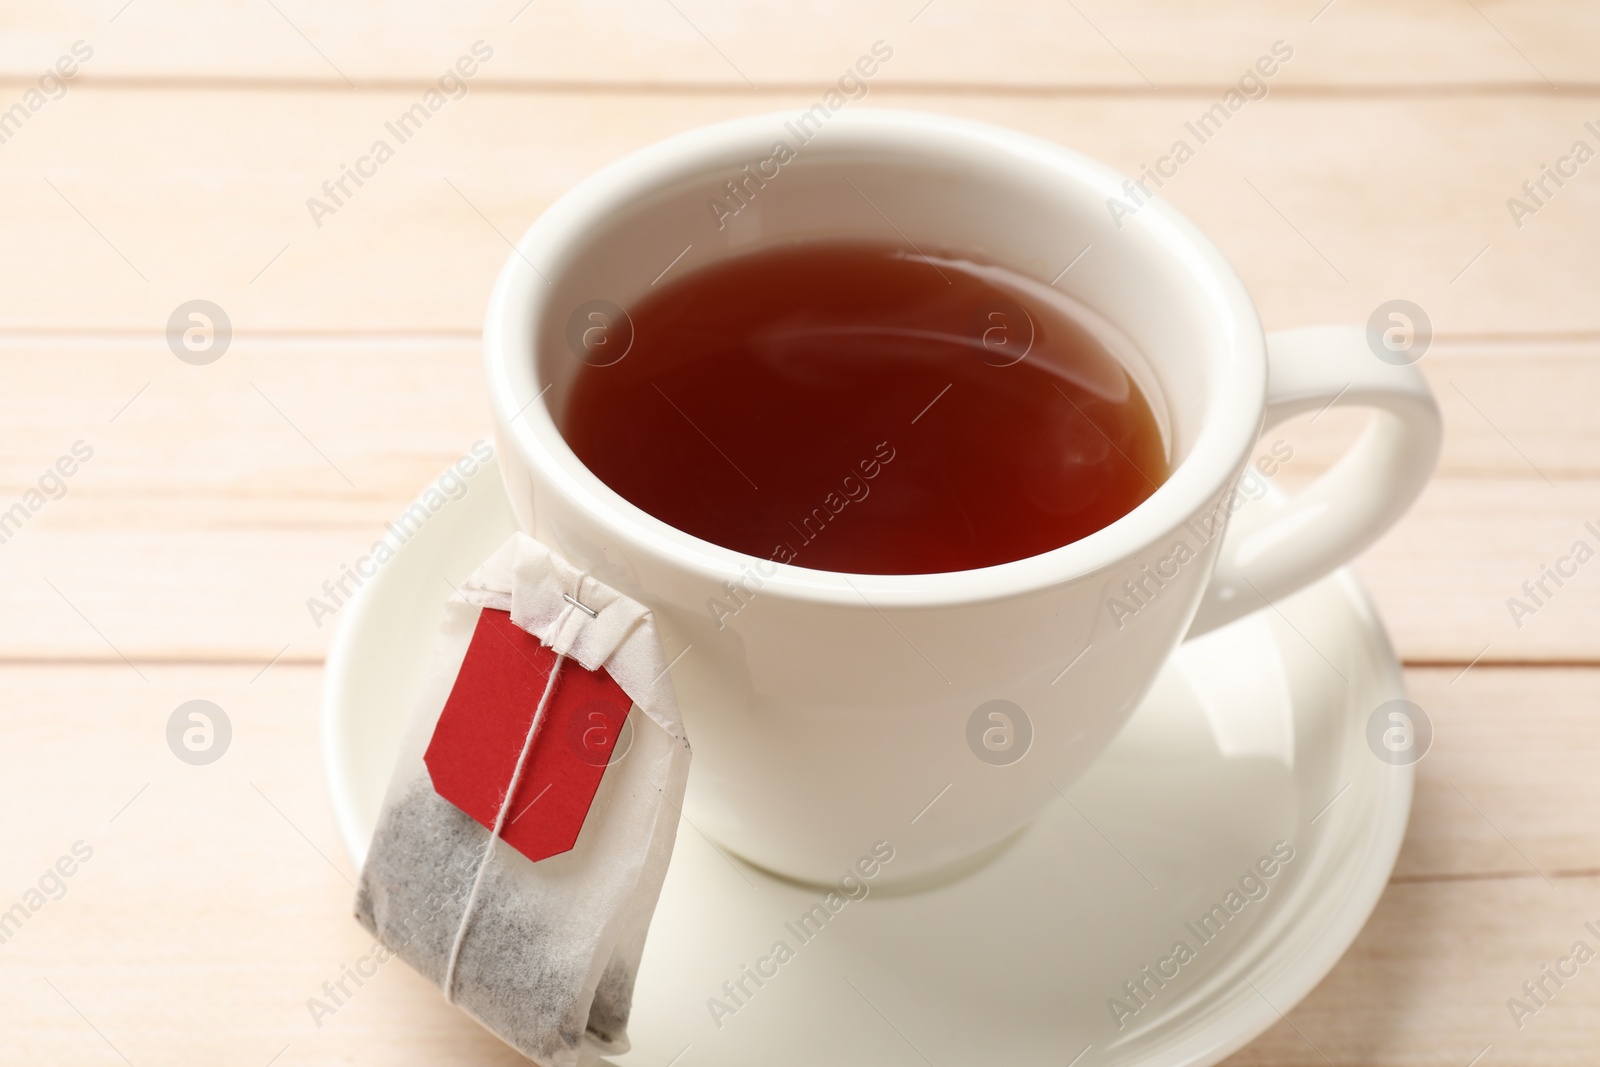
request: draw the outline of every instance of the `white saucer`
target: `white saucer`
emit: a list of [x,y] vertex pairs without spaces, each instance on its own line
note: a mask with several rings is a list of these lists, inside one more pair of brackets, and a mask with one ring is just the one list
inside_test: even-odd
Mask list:
[[[1359,932],[1386,883],[1405,829],[1412,789],[1412,769],[1383,763],[1367,748],[1366,721],[1379,704],[1402,695],[1401,672],[1371,605],[1351,574],[1342,572],[1294,598],[1181,647],[1132,721],[1090,772],[981,870],[933,891],[852,901],[805,944],[786,927],[821,900],[819,891],[778,880],[721,854],[689,823],[682,827],[639,975],[626,1066],[929,1064],[1184,1065],[1215,1063],[1273,1025],[1329,971]],[[323,745],[330,792],[346,847],[358,865],[363,858],[450,581],[457,584],[515,529],[496,469],[475,475],[466,497],[443,506],[345,610],[326,668]],[[1281,840],[1295,856],[1205,945],[1189,928]],[[707,998],[736,1006],[723,989],[781,939],[794,953],[716,1025]],[[1147,966],[1177,969],[1119,1029],[1108,1000],[1139,1007],[1123,988]],[[1180,939],[1194,954],[1180,966],[1170,953]]]

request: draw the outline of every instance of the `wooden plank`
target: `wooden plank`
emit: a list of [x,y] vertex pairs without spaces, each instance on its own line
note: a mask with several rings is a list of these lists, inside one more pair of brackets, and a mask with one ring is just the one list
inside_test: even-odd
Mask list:
[[[0,714],[8,744],[0,754],[0,793],[10,810],[34,813],[11,824],[0,860],[8,906],[80,840],[93,854],[66,882],[65,895],[44,905],[0,950],[0,987],[15,1006],[0,1037],[0,1060],[36,1063],[176,1062],[209,1063],[304,1064],[381,1060],[390,1063],[523,1063],[442,1002],[437,990],[399,964],[388,966],[319,1028],[306,1003],[371,949],[371,940],[351,918],[354,874],[339,844],[322,781],[316,729],[319,670],[279,666],[252,684],[241,669],[151,668],[147,684],[121,669],[8,670]],[[166,722],[178,704],[197,697],[215,701],[230,719],[234,738],[222,759],[207,766],[186,766],[167,749]]]
[[[261,338],[245,335],[221,361],[201,368],[179,362],[157,340],[15,339],[0,346],[0,364],[11,387],[0,399],[0,504],[9,509],[80,441],[94,453],[0,550],[0,581],[16,610],[0,616],[0,645],[11,658],[216,659],[263,663],[282,651],[289,659],[320,659],[333,628],[314,624],[305,602],[365,552],[409,502],[476,441],[492,435],[475,342],[467,338]],[[1359,564],[1402,655],[1423,660],[1597,660],[1600,649],[1592,622],[1600,608],[1600,569],[1586,565],[1558,588],[1548,578],[1538,605],[1522,589],[1583,539],[1600,548],[1585,522],[1600,526],[1600,431],[1587,399],[1600,391],[1600,362],[1591,346],[1442,345],[1423,361],[1444,405],[1448,435],[1439,477],[1414,512]],[[1325,469],[1359,425],[1359,415],[1335,410],[1314,422],[1304,419],[1268,436],[1295,449],[1276,480],[1290,489]],[[1515,595],[1535,610],[1514,620],[1506,601]],[[1466,397],[1494,419],[1490,427]]]
[[[0,992],[14,1008],[0,1034],[0,1060],[33,1063],[117,1062],[85,1018],[131,1062],[278,1062],[296,1065],[347,1063],[519,1062],[441,1001],[436,990],[400,965],[386,967],[319,1028],[305,1002],[370,949],[370,941],[350,918],[351,870],[341,851],[322,783],[316,728],[320,670],[279,664],[255,681],[236,667],[154,666],[144,682],[120,667],[0,667],[0,807],[30,815],[8,822],[0,883],[18,897],[79,840],[94,854],[0,951]],[[1395,882],[1349,954],[1291,1017],[1233,1059],[1236,1064],[1396,1063],[1461,1067],[1491,1042],[1503,1063],[1589,1063],[1600,1015],[1600,984],[1587,968],[1518,1031],[1504,1002],[1581,937],[1583,921],[1600,917],[1600,879],[1559,875],[1555,866],[1594,856],[1595,843],[1581,839],[1600,805],[1584,716],[1600,694],[1600,671],[1479,668],[1451,689],[1444,671],[1408,671],[1413,696],[1428,706],[1438,729],[1436,747],[1421,763],[1416,811]],[[234,738],[222,760],[198,768],[176,760],[164,740],[167,720],[179,702],[214,700],[230,718]],[[1456,796],[1451,781],[1555,879],[1459,876],[1517,873],[1515,855],[1482,834],[1483,818]]]
[[[1341,1065],[1402,1064],[1412,1067],[1463,1067],[1481,1055],[1481,1062],[1581,1067],[1592,1062],[1594,1041],[1600,1037],[1600,986],[1589,964],[1561,989],[1546,981],[1555,994],[1534,1016],[1522,1016],[1520,1030],[1506,1002],[1512,996],[1527,1000],[1521,984],[1542,978],[1541,968],[1569,955],[1579,939],[1595,952],[1600,941],[1585,929],[1600,905],[1600,882],[1589,878],[1564,880],[1557,890],[1540,881],[1392,884],[1352,948],[1322,983],[1281,1022],[1226,1062],[1229,1067],[1324,1067]],[[1272,1002],[1276,992],[1269,986],[1259,991]]]
[[1463,673],[1460,668],[1412,668],[1407,671],[1408,696],[1425,711],[1433,730],[1433,745],[1417,766],[1418,782],[1411,823],[1395,876],[1404,881],[1495,875],[1531,881],[1546,890],[1576,875],[1600,876],[1600,843],[1593,834],[1594,817],[1600,810],[1600,781],[1589,770],[1600,755],[1600,731],[1595,730],[1600,699],[1600,671],[1586,668],[1496,668],[1478,665]]
[[[128,498],[126,506],[180,494],[202,500],[225,484],[235,508],[254,498],[268,502],[277,518],[306,523],[342,517],[340,512],[286,513],[299,499],[325,502],[373,501],[388,507],[416,490],[466,434],[487,430],[489,413],[478,339],[466,336],[264,337],[244,334],[218,363],[199,368],[177,361],[159,339],[0,335],[0,367],[10,388],[0,398],[0,491],[18,495],[36,480],[43,466],[78,436],[114,449],[115,476],[84,482]],[[1442,479],[1527,481],[1541,486],[1600,477],[1600,413],[1590,399],[1600,391],[1600,341],[1556,345],[1535,340],[1465,343],[1443,340],[1421,363],[1443,410],[1446,433],[1437,473]],[[1268,432],[1265,445],[1280,444],[1279,484],[1297,487],[1324,470],[1343,453],[1365,422],[1365,411],[1337,406],[1315,416],[1305,416]],[[85,466],[101,469],[108,457],[102,454]]]
[[1591,6],[1574,0],[1466,5],[1428,0],[1386,5],[1375,0],[1228,1],[1200,8],[1174,0],[1119,3],[1097,0],[1059,6],[1036,0],[996,7],[973,0],[832,0],[756,13],[730,0],[687,0],[671,5],[634,0],[578,5],[527,4],[525,0],[468,0],[440,13],[401,3],[319,5],[310,0],[281,0],[273,5],[185,0],[103,0],[71,6],[21,0],[8,6],[9,38],[0,70],[15,78],[34,76],[76,38],[95,44],[88,78],[310,80],[336,85],[436,78],[473,40],[484,39],[497,50],[488,78],[518,82],[699,84],[732,89],[831,82],[877,39],[896,48],[884,83],[1018,87],[1133,87],[1230,83],[1278,38],[1298,48],[1290,83],[1329,85],[1484,83],[1567,86],[1596,79],[1600,22]]
[[[1600,481],[1563,481],[1552,488],[1541,482],[1443,479],[1432,484],[1409,516],[1357,562],[1356,569],[1366,583],[1401,655],[1407,659],[1465,663],[1481,655],[1485,662],[1560,661],[1600,662],[1600,637],[1593,624],[1600,606],[1600,570],[1585,563],[1560,587],[1544,577],[1540,567],[1575,568],[1571,550],[1580,539],[1595,551],[1600,542],[1584,523],[1600,524]],[[1529,598],[1523,583],[1543,580],[1545,596]],[[1532,615],[1510,607],[1512,597],[1534,609]]]
[[[180,302],[202,296],[223,305],[238,332],[475,332],[507,247],[564,189],[605,163],[666,135],[721,119],[812,102],[800,93],[713,95],[686,93],[476,93],[446,106],[333,215],[313,219],[306,201],[386,133],[384,124],[416,101],[415,91],[99,89],[85,85],[42,111],[3,147],[0,194],[13,209],[0,240],[0,331],[109,330],[154,337]],[[1374,97],[1271,97],[1240,112],[1161,191],[1214,238],[1251,287],[1269,329],[1326,321],[1365,322],[1380,303],[1403,297],[1424,307],[1436,332],[1446,336],[1600,337],[1600,309],[1585,285],[1600,229],[1600,171],[1582,170],[1518,228],[1505,203],[1581,137],[1600,145],[1583,124],[1600,118],[1588,97],[1476,93]],[[1154,98],[1014,98],[902,92],[885,88],[872,102],[996,121],[1071,145],[1129,172],[1159,159],[1216,95],[1198,91]]]
[[475,346],[464,340],[259,341],[244,337],[219,363],[196,368],[176,360],[161,342],[25,347],[6,361],[33,388],[8,395],[4,474],[6,507],[19,500],[78,442],[94,452],[65,483],[65,495],[47,501],[0,550],[0,580],[35,619],[8,612],[3,644],[15,657],[212,658],[264,663],[281,652],[290,659],[320,659],[333,632],[326,619],[313,620],[305,603],[385,535],[385,524],[491,430]]
[[[319,660],[332,634],[330,619],[314,619],[306,603],[364,554],[431,477],[424,475],[386,506],[365,500],[334,508],[311,496],[286,503],[284,510],[308,516],[323,510],[362,516],[279,526],[269,516],[277,500],[245,500],[236,510],[268,518],[234,519],[235,501],[220,495],[207,504],[179,499],[129,504],[124,516],[83,494],[52,505],[4,548],[0,580],[12,609],[0,623],[0,638],[7,659],[216,660],[263,663],[286,649],[291,659]],[[1416,662],[1600,662],[1594,623],[1600,600],[1594,568],[1587,566],[1532,613],[1515,619],[1506,602],[1513,596],[1528,602],[1521,583],[1540,578],[1540,565],[1553,565],[1584,532],[1580,523],[1600,492],[1600,480],[1567,483],[1559,495],[1522,481],[1436,482],[1414,513],[1357,563],[1400,656]],[[464,434],[458,447],[441,451],[439,464],[414,463],[437,477],[445,462],[465,453],[473,438]],[[327,469],[297,460],[309,479],[328,479]],[[1484,500],[1494,500],[1505,512],[1485,518]]]
[[[1490,341],[1437,340],[1419,363],[1441,407],[1446,434],[1436,475],[1448,479],[1498,479],[1537,482],[1542,488],[1600,475],[1600,414],[1591,398],[1600,392],[1600,340],[1556,342],[1530,337]],[[1269,444],[1281,438],[1293,454],[1281,467],[1284,486],[1299,486],[1337,460],[1366,423],[1366,411],[1339,406],[1294,420],[1266,434]]]
[[[1350,954],[1289,1018],[1230,1063],[1589,1064],[1600,1032],[1600,987],[1586,971],[1519,1029],[1505,1003],[1600,918],[1592,723],[1600,670],[1493,667],[1503,661],[1599,661],[1595,567],[1554,586],[1542,573],[1600,521],[1599,313],[1590,293],[1600,190],[1589,167],[1518,230],[1504,202],[1599,120],[1600,11],[1581,2],[1232,0],[1200,10],[1176,0],[987,6],[968,0],[815,4],[759,14],[712,0],[569,6],[471,0],[440,16],[404,5],[94,0],[75,6],[20,0],[0,15],[0,110],[77,38],[96,47],[79,80],[0,147],[1,233],[0,507],[14,502],[80,439],[96,452],[19,535],[0,546],[4,657],[79,662],[0,667],[0,802],[30,818],[10,821],[0,872],[18,892],[81,839],[96,856],[0,955],[0,989],[16,1009],[0,1040],[5,1062],[353,1062],[520,1062],[403,968],[388,968],[320,1028],[305,1002],[366,950],[321,782],[314,720],[326,638],[303,604],[487,426],[474,340],[488,286],[512,239],[571,182],[632,148],[706,121],[810,102],[877,38],[896,48],[864,103],[945,110],[1038,132],[1130,170],[1157,157],[1276,38],[1294,43],[1296,59],[1163,191],[1215,237],[1257,295],[1268,328],[1364,318],[1393,296],[1421,302],[1443,336],[1423,364],[1443,402],[1449,434],[1439,479],[1413,514],[1360,564],[1402,655],[1452,666],[1408,670],[1409,690],[1436,727],[1395,880]],[[320,230],[303,202],[480,36],[497,49],[471,90]],[[225,361],[199,369],[175,361],[159,336],[172,307],[195,296],[222,302],[239,332]],[[196,696],[224,703],[237,731],[228,758],[209,768],[179,764],[162,736],[173,707]],[[1279,484],[1301,485],[1337,455],[1357,421],[1339,410],[1280,431],[1296,448]],[[1518,627],[1506,600],[1543,578],[1543,598]]]
[[[1600,943],[1583,923],[1600,920],[1600,853],[1591,831],[1600,796],[1590,770],[1597,753],[1594,709],[1600,694],[1600,672],[1590,669],[1500,669],[1480,665],[1463,674],[1457,668],[1407,670],[1408,695],[1426,710],[1434,731],[1433,746],[1419,764],[1413,811],[1394,879],[1350,953],[1285,1022],[1227,1061],[1231,1066],[1347,1063],[1466,1064],[1492,1044],[1495,1063],[1586,1064],[1600,1017],[1600,986],[1584,973],[1561,989],[1541,1007],[1521,990],[1581,939],[1596,950]],[[1539,1008],[1535,1015],[1516,1018],[1506,1002],[1512,996]]]

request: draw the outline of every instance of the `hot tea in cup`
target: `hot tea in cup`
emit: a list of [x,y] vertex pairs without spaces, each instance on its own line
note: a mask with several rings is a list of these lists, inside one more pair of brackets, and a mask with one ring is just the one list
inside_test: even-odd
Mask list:
[[627,323],[607,323],[582,335],[593,358],[576,375],[561,431],[584,465],[623,497],[678,529],[723,547],[795,566],[860,574],[913,574],[968,570],[1015,561],[1072,543],[1125,515],[1154,492],[1169,473],[1166,449],[1152,403],[1113,350],[1137,357],[1111,326],[1052,287],[1003,267],[958,254],[927,254],[888,243],[793,242],[726,259],[657,286],[627,310]]

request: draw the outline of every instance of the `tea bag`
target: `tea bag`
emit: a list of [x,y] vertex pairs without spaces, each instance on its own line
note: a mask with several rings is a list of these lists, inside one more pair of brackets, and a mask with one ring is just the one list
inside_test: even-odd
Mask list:
[[637,968],[674,842],[690,755],[652,615],[643,606],[582,573],[538,542],[519,532],[478,569],[450,600],[429,673],[403,743],[358,887],[355,916],[384,946],[441,987],[445,996],[519,1051],[544,1067],[564,1067],[628,1049],[626,1030]]

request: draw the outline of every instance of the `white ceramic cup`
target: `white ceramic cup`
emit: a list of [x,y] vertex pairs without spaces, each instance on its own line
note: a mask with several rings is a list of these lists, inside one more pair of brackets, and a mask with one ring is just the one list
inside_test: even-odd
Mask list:
[[[700,831],[759,866],[805,881],[830,882],[884,841],[895,851],[882,875],[904,883],[956,870],[1027,823],[1094,760],[1134,708],[1177,642],[1284,597],[1353,557],[1396,520],[1420,492],[1437,458],[1441,427],[1432,394],[1415,368],[1378,358],[1360,328],[1312,328],[1265,337],[1250,298],[1221,254],[1193,225],[1159,200],[1116,221],[1107,200],[1124,196],[1122,175],[1061,146],[991,125],[904,111],[842,110],[819,122],[787,114],[748,118],[690,132],[627,156],[577,185],[532,225],[499,275],[487,314],[484,346],[503,474],[520,523],[530,534],[655,611],[695,756],[685,814]],[[583,353],[626,351],[631,326],[616,311],[647,292],[666,269],[677,275],[776,241],[847,237],[887,239],[924,250],[954,250],[1007,266],[1077,299],[1149,393],[1167,433],[1172,476],[1128,515],[1076,542],[1024,560],[969,571],[921,575],[847,575],[771,563],[700,540],[652,517],[601,482],[574,455],[557,427]],[[1335,402],[1375,409],[1366,432],[1332,471],[1283,505],[1242,508],[1239,484],[1263,426]],[[733,595],[744,605],[731,617],[707,607]],[[911,425],[885,430],[891,445],[915,438]]]

